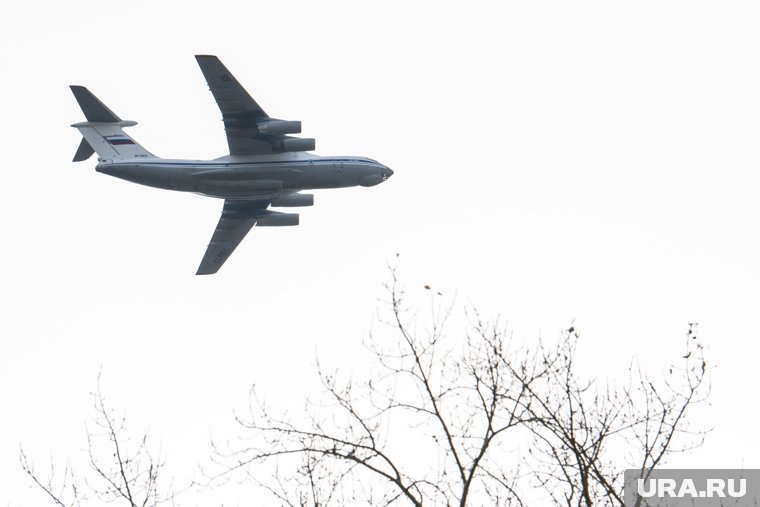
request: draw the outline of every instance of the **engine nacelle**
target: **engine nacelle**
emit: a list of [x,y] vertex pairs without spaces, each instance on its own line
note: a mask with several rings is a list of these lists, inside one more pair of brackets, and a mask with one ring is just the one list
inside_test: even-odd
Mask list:
[[256,218],[256,225],[260,227],[273,226],[271,227],[284,226],[294,226],[299,225],[299,214],[293,213],[282,213],[270,212],[262,216]]
[[314,206],[314,198],[313,194],[284,194],[276,197],[271,200],[271,206],[276,207],[297,207]]
[[286,134],[295,134],[301,132],[301,121],[290,121],[274,119],[269,119],[256,124],[260,133],[281,135]]
[[315,150],[315,139],[311,138],[304,138],[286,137],[280,141],[273,143],[273,150],[276,151],[288,152],[301,151],[310,151]]

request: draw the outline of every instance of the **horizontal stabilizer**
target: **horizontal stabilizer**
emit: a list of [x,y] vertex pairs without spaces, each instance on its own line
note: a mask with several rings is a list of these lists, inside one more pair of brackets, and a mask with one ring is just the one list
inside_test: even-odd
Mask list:
[[75,162],[87,160],[91,156],[94,154],[94,150],[84,137],[83,137],[74,157],[73,161]]
[[122,120],[85,87],[76,85],[71,85],[70,87],[86,118],[90,122],[101,122],[105,123],[118,122]]

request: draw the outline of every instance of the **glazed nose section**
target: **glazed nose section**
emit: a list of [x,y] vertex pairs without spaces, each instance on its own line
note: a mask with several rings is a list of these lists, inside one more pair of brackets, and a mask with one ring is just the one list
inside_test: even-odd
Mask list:
[[393,171],[385,166],[381,166],[377,171],[372,174],[362,177],[359,181],[359,185],[367,187],[374,186],[383,182],[393,175]]

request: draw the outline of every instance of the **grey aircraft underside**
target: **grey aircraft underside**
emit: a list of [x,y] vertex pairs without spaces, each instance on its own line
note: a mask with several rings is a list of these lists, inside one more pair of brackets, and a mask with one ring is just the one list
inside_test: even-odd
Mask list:
[[96,171],[136,183],[163,189],[190,192],[225,199],[221,217],[196,274],[215,274],[253,226],[293,226],[299,223],[299,214],[273,211],[269,207],[296,207],[313,205],[313,194],[298,193],[305,190],[377,185],[391,176],[394,171],[370,158],[343,156],[339,157],[317,156],[307,152],[315,149],[315,140],[288,136],[301,132],[301,122],[270,118],[238,82],[217,57],[208,55],[196,55],[197,60],[213,95],[222,113],[230,154],[211,161],[163,159],[151,154],[123,131],[123,127],[134,126],[136,122],[122,120],[83,86],[70,86],[87,120],[73,125],[84,135],[73,161],[84,161],[94,153],[99,154]]

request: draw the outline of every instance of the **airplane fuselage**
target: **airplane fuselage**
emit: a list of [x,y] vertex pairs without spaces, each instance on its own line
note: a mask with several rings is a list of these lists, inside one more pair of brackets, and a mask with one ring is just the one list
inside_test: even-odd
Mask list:
[[293,192],[301,190],[340,188],[356,186],[374,186],[384,181],[393,174],[392,170],[376,161],[362,157],[327,157],[299,154],[285,154],[278,156],[252,156],[224,157],[211,161],[149,158],[125,160],[101,160],[95,169],[99,172],[132,182],[157,188],[196,193],[217,198],[249,198],[273,196],[283,192]]

